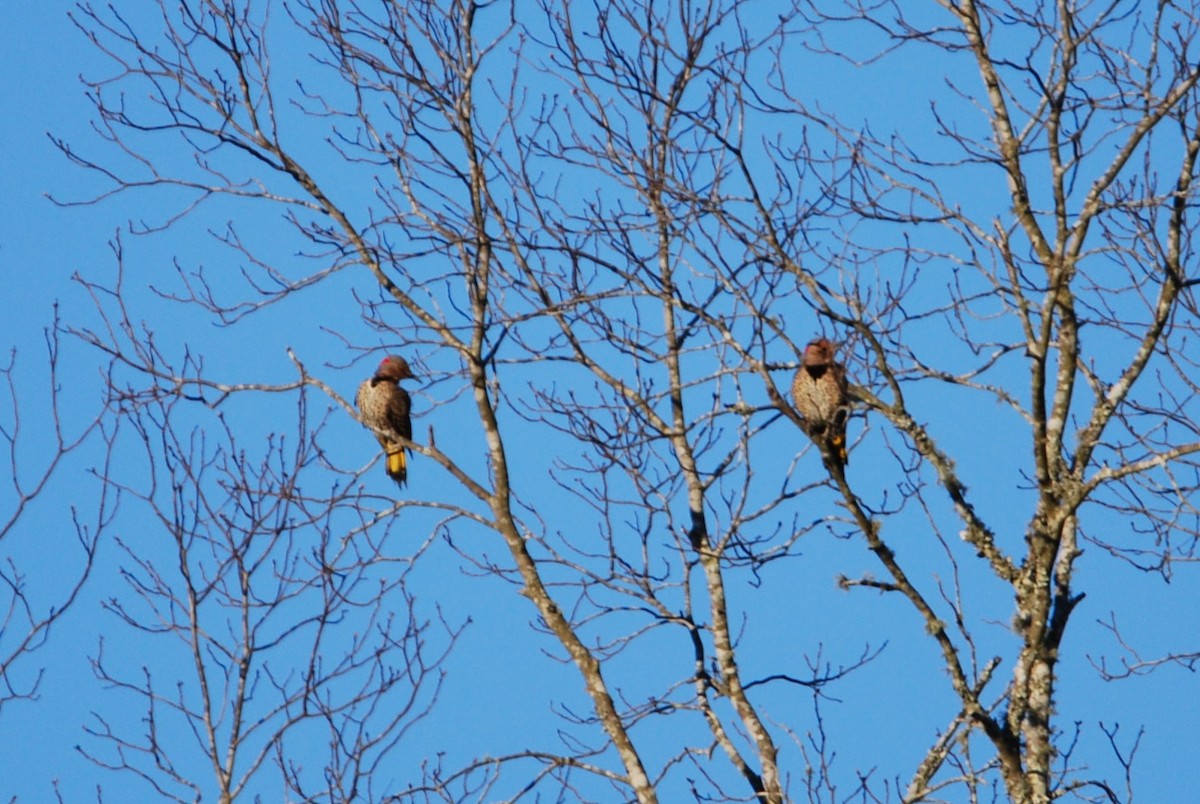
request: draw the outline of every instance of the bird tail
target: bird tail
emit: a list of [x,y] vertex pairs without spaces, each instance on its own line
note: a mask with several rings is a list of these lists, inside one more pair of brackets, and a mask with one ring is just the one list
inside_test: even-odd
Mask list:
[[849,408],[843,405],[836,410],[833,417],[832,433],[829,440],[831,451],[839,460],[843,467],[848,464],[848,454],[846,444],[846,423],[849,413]]
[[407,477],[407,470],[406,451],[403,449],[399,449],[393,452],[389,451],[387,455],[386,470],[388,475],[401,486],[405,485]]
[[842,466],[848,465],[848,454],[846,446],[846,440],[844,430],[833,434],[829,440],[830,451],[839,461]]

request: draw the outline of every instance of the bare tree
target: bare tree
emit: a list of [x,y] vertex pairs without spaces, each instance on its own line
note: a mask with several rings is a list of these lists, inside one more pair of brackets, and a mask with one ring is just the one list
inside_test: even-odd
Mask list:
[[[95,678],[142,710],[143,729],[133,734],[128,723],[129,706],[97,706],[85,730],[95,740],[79,748],[95,765],[139,778],[161,797],[181,801],[201,800],[211,791],[223,803],[280,788],[299,801],[379,800],[389,793],[384,775],[375,773],[436,700],[443,676],[440,666],[462,628],[424,618],[406,584],[412,564],[429,542],[401,542],[395,512],[362,492],[357,473],[331,472],[320,444],[331,408],[316,422],[310,418],[309,389],[315,386],[298,360],[292,414],[285,423],[271,420],[261,448],[247,447],[237,435],[260,427],[262,417],[221,403],[234,391],[205,381],[202,366],[188,359],[177,369],[149,331],[135,329],[121,290],[124,271],[112,287],[81,279],[96,303],[102,330],[74,328],[74,336],[112,355],[117,365],[142,361],[128,384],[120,369],[109,375],[108,402],[130,434],[117,445],[124,466],[106,482],[136,510],[134,531],[116,539],[125,591],[107,596],[104,605],[146,650],[129,655],[130,634],[105,634],[91,662]],[[124,250],[117,249],[118,267],[123,270]]]
[[[428,534],[441,534],[468,568],[508,582],[533,608],[542,648],[577,671],[584,697],[560,702],[560,742],[448,765],[431,757],[414,784],[370,783],[390,742],[365,746],[363,708],[400,734],[421,674],[399,683],[402,702],[388,721],[386,687],[326,705],[338,748],[323,796],[485,801],[531,793],[646,802],[690,796],[711,801],[1132,798],[1133,746],[1102,726],[1111,772],[1082,757],[1057,694],[1063,640],[1084,595],[1077,571],[1084,545],[1165,576],[1193,558],[1198,521],[1195,367],[1184,347],[1197,324],[1190,274],[1195,156],[1200,151],[1194,8],[799,3],[766,17],[755,5],[299,1],[282,8],[186,1],[160,5],[161,20],[129,20],[84,6],[76,21],[119,67],[118,76],[91,84],[103,137],[119,150],[89,157],[62,142],[64,152],[113,180],[113,193],[153,187],[179,202],[146,232],[205,215],[200,203],[278,211],[298,258],[282,258],[231,222],[216,237],[244,264],[236,278],[184,270],[169,296],[237,333],[322,287],[324,309],[353,309],[330,326],[338,356],[292,356],[297,378],[216,380],[215,352],[169,361],[152,335],[131,325],[127,289],[92,285],[109,326],[78,334],[129,371],[119,408],[146,439],[146,460],[194,498],[162,497],[155,486],[135,492],[180,547],[183,577],[164,576],[130,556],[135,593],[192,612],[200,588],[256,626],[222,630],[233,639],[192,643],[196,683],[247,677],[259,614],[249,612],[242,568],[277,552],[298,567],[290,532],[261,524],[301,512],[329,547],[304,575],[272,572],[274,612],[301,591],[328,602],[295,628],[301,655],[329,662],[312,630],[348,605],[340,585],[375,578],[382,551],[354,552],[358,539],[377,546],[391,517],[436,516]],[[828,541],[828,531],[863,549],[874,565],[842,558],[844,589],[883,592],[871,610],[916,614],[922,690],[932,702],[904,738],[928,746],[909,767],[842,769],[827,730],[829,690],[852,673],[868,677],[882,647],[863,634],[831,646],[800,629],[785,657],[764,651],[763,619],[796,604],[787,575],[803,571],[801,546]],[[337,370],[398,345],[426,382],[427,432],[413,437],[427,485],[385,502],[369,497],[349,454],[333,445],[352,416]],[[805,422],[781,391],[817,332],[843,341],[854,401],[850,467],[822,460],[804,436]],[[240,692],[220,731],[211,696],[171,698],[175,712],[208,736],[198,742],[228,800],[269,756],[296,768],[287,739],[309,684],[279,684],[267,738],[252,737],[238,761]],[[301,438],[277,471],[281,446],[247,463],[233,423],[207,422],[212,447],[189,444],[186,404],[298,397],[303,412],[315,388],[335,404],[326,427],[294,423]],[[950,82],[908,87],[921,113],[877,106],[865,126],[804,69],[925,69]],[[164,791],[191,776],[142,743],[102,727],[118,761]],[[965,416],[995,425],[991,473],[975,471],[980,445],[950,431]],[[384,580],[363,611],[411,610],[398,578]],[[336,491],[306,496],[294,489],[293,472],[337,478]],[[416,618],[383,641],[407,656],[423,644]],[[199,633],[204,613],[165,619],[172,634]],[[157,706],[161,681],[121,682]],[[375,668],[352,646],[343,665],[351,677]],[[130,624],[152,627],[124,601],[112,605]],[[299,771],[288,777],[296,794],[315,795]],[[1194,662],[1195,645],[1157,662]],[[214,498],[204,474],[217,474],[227,498]],[[1110,522],[1132,529],[1131,541],[1113,537]]]
[[[71,609],[92,572],[100,540],[113,515],[116,500],[106,485],[115,434],[113,422],[105,417],[97,395],[89,415],[87,397],[66,403],[62,392],[60,326],[56,310],[54,323],[46,329],[45,393],[41,393],[18,382],[17,351],[14,346],[0,372],[5,400],[0,429],[8,475],[0,501],[0,612],[0,714],[9,714],[15,702],[37,700],[45,668],[32,668],[33,654],[47,642],[53,629]],[[79,481],[78,453],[83,453],[96,444],[99,461],[88,470],[92,483]],[[36,550],[56,556],[53,573],[47,573],[45,563],[33,559]],[[72,503],[65,507],[59,502],[68,474],[73,484]],[[30,431],[29,418],[37,422],[37,429]]]
[[[900,591],[920,610],[941,649],[962,707],[961,722],[982,730],[994,748],[1008,795],[1014,801],[1044,801],[1094,788],[1113,801],[1120,796],[1106,780],[1055,770],[1056,758],[1070,755],[1070,743],[1055,722],[1057,668],[1064,636],[1083,595],[1076,564],[1087,544],[1161,568],[1194,555],[1198,431],[1183,411],[1195,405],[1193,373],[1183,348],[1198,323],[1188,266],[1195,221],[1189,213],[1200,140],[1193,41],[1198,9],[1162,5],[1142,13],[1099,3],[1035,8],[942,3],[948,15],[932,21],[907,15],[896,5],[818,12],[819,24],[861,25],[885,34],[888,48],[923,42],[946,54],[971,56],[974,85],[955,79],[952,87],[983,110],[972,119],[934,114],[943,146],[935,157],[896,139],[885,141],[836,127],[832,131],[853,147],[857,178],[842,187],[843,202],[869,220],[910,226],[908,252],[962,267],[949,295],[925,312],[909,307],[882,326],[853,322],[879,372],[878,393],[863,392],[863,400],[908,438],[915,459],[930,466],[960,523],[962,539],[1012,592],[1018,652],[1006,667],[1007,687],[992,704],[981,694],[1000,657],[972,677],[962,671],[964,650],[952,639],[944,620],[892,565],[893,554],[865,514],[859,516],[863,531]],[[1022,545],[1003,544],[956,474],[951,452],[919,424],[901,388],[931,382],[989,397],[1014,410],[1025,424],[1032,462],[1021,470],[1030,491]],[[963,362],[919,348],[897,331],[924,316],[938,317],[974,357]],[[944,176],[960,170],[1007,190],[1001,209],[951,197],[941,189]],[[1108,522],[1125,520],[1157,536],[1126,547],[1104,535]],[[931,783],[932,760],[914,779],[908,795],[920,796]],[[933,228],[925,247],[914,233]],[[856,507],[851,489],[841,488],[848,505]],[[1020,391],[1004,380],[1023,375]],[[855,250],[862,256],[884,253],[869,247]],[[1001,326],[975,324],[995,315]]]

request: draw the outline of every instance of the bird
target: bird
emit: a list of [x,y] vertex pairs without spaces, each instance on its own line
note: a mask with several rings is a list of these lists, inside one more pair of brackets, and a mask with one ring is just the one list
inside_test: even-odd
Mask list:
[[401,439],[411,441],[412,431],[410,414],[411,406],[410,396],[398,383],[405,379],[415,379],[406,360],[400,357],[390,355],[383,358],[373,376],[362,382],[358,388],[355,401],[360,412],[362,424],[373,432],[386,453],[386,473],[402,488],[407,479],[407,451]]
[[798,411],[804,417],[806,432],[818,446],[827,460],[843,467],[848,463],[846,444],[846,420],[849,412],[848,389],[844,367],[833,359],[838,346],[823,337],[812,340],[805,348],[800,367],[795,376],[792,387],[793,400]]

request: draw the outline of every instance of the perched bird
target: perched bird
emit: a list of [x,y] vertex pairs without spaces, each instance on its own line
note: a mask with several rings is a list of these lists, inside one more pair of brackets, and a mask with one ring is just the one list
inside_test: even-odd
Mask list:
[[409,394],[398,384],[403,379],[415,379],[405,359],[394,356],[387,356],[381,362],[372,377],[361,383],[356,394],[356,404],[360,411],[363,424],[373,431],[387,455],[386,473],[402,487],[407,477],[406,450],[399,439],[411,440],[412,430],[410,414],[411,402]]
[[844,466],[848,461],[846,446],[846,419],[849,413],[847,387],[844,367],[833,359],[837,346],[823,337],[810,342],[804,350],[801,366],[793,380],[792,393],[795,406],[805,420],[807,433],[821,449],[826,458]]

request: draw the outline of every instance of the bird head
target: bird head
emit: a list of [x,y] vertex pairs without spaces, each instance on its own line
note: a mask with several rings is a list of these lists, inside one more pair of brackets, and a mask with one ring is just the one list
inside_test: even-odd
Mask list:
[[404,358],[390,355],[383,358],[377,369],[375,376],[381,378],[396,381],[404,379],[415,379],[415,375],[411,371],[407,362]]
[[808,343],[804,351],[802,362],[805,367],[813,367],[832,365],[834,354],[837,348],[835,344],[824,338],[818,338]]

